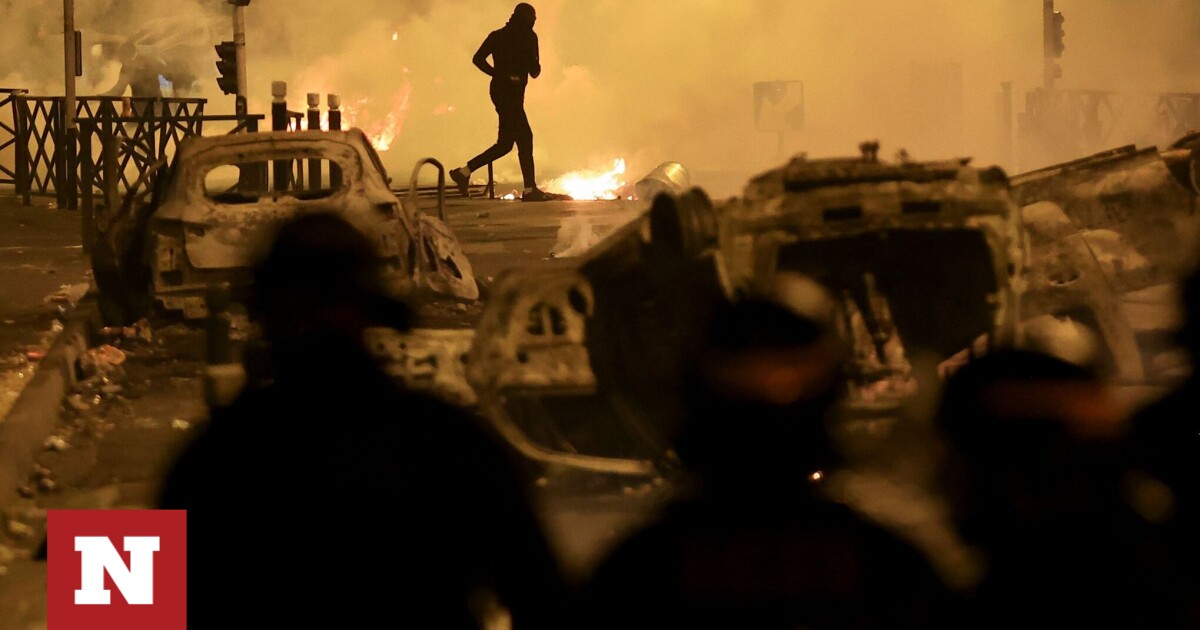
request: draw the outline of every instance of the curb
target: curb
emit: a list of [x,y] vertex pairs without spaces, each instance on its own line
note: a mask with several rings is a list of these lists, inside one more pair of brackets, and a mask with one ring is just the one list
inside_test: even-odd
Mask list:
[[77,381],[80,359],[89,347],[89,343],[99,332],[102,322],[92,294],[83,298],[67,316],[62,331],[52,344],[39,364],[36,372],[19,396],[0,426],[0,513],[20,498],[16,489],[23,484],[32,471],[36,456],[44,450],[44,443],[57,427],[61,419],[62,402],[68,391]]

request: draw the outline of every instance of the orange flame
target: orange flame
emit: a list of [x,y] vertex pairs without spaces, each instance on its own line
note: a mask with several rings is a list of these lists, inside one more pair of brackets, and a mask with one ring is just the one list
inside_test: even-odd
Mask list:
[[614,200],[619,198],[621,190],[626,186],[624,179],[626,168],[625,160],[619,158],[614,161],[613,167],[607,171],[585,170],[573,171],[551,181],[545,186],[549,192],[564,193],[576,200]]
[[[394,95],[391,108],[382,119],[373,120],[367,110],[369,99],[365,96],[343,104],[341,108],[342,116],[342,128],[347,129],[357,127],[362,128],[375,148],[380,152],[389,150],[401,130],[408,111],[411,85],[406,85]],[[329,130],[329,111],[321,111],[321,130]],[[309,126],[306,117],[300,120],[300,129],[307,130]]]

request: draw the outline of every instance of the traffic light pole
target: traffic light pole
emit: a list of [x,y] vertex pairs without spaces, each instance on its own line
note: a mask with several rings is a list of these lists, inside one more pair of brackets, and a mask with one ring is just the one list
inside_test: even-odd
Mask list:
[[236,54],[237,79],[236,112],[239,115],[247,115],[247,81],[245,43],[245,24],[244,11],[245,5],[241,3],[234,3],[233,15],[234,39]]
[[1056,81],[1062,76],[1062,69],[1056,60],[1062,57],[1064,49],[1063,15],[1055,9],[1054,0],[1043,0],[1043,39],[1044,61],[1044,87],[1048,90],[1054,89]]
[[63,120],[65,125],[63,132],[64,145],[62,153],[65,160],[58,165],[62,176],[57,184],[60,207],[75,209],[77,200],[75,176],[75,170],[77,139],[76,107],[77,47],[74,14],[74,0],[63,0],[64,48],[65,88]]
[[1051,30],[1053,25],[1054,0],[1043,0],[1043,40],[1044,62],[1044,87],[1049,90],[1054,88],[1056,78],[1054,70],[1054,63],[1052,51],[1052,34]]

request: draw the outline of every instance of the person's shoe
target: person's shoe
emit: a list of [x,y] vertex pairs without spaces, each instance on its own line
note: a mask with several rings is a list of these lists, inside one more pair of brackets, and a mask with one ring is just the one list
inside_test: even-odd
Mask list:
[[463,169],[452,169],[450,173],[451,178],[455,184],[461,197],[468,198],[469,194],[470,177],[469,173],[463,172]]
[[545,192],[536,187],[531,190],[524,192],[521,199],[524,202],[559,201],[571,201],[574,199],[568,195],[563,194],[549,193]]

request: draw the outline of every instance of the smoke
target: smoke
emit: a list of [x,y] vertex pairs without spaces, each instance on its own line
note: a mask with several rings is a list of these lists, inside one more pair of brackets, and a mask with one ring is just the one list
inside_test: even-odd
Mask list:
[[[219,33],[226,4],[217,0],[89,0],[76,3],[76,29],[82,31],[84,72],[76,87],[80,95],[103,93],[115,87],[123,63],[138,62],[160,74],[174,87],[172,96],[193,96],[204,92],[201,82],[213,77],[212,47]],[[0,85],[26,89],[35,94],[62,94],[64,68],[62,0],[0,0],[0,16],[4,20],[6,37],[0,40]]]
[[[546,181],[572,169],[603,169],[617,158],[626,159],[631,180],[665,160],[685,163],[697,182],[718,194],[734,193],[745,178],[802,151],[814,156],[853,154],[862,139],[880,139],[885,158],[903,148],[916,160],[974,155],[978,164],[1004,161],[995,102],[1002,82],[1012,82],[1015,111],[1023,109],[1023,94],[1042,83],[1041,3],[1034,0],[658,0],[538,0],[536,5],[544,74],[529,87],[526,106],[534,130],[539,179]],[[288,81],[290,109],[302,111],[307,92],[338,93],[346,104],[365,100],[362,116],[369,122],[395,117],[399,133],[383,160],[401,182],[416,159],[433,155],[450,166],[460,165],[494,141],[496,118],[487,94],[487,78],[469,60],[488,32],[504,24],[514,0],[253,0],[247,11],[251,110],[268,112],[271,80]],[[1191,58],[1200,33],[1200,3],[1183,0],[1058,0],[1067,31],[1061,86],[1136,91],[1200,91],[1200,69]],[[79,4],[79,24],[89,48],[93,31],[128,36],[154,17],[183,15],[211,30],[172,56],[195,73],[197,92],[210,98],[209,112],[232,111],[232,99],[216,90],[213,44],[229,36],[229,6],[222,0],[90,0]],[[0,43],[0,78],[13,87],[62,82],[60,0],[0,0],[9,36]],[[774,80],[804,81],[805,128],[782,134],[755,128],[753,83]],[[503,181],[519,181],[515,156],[496,163]],[[101,78],[93,75],[88,85],[103,89]]]

